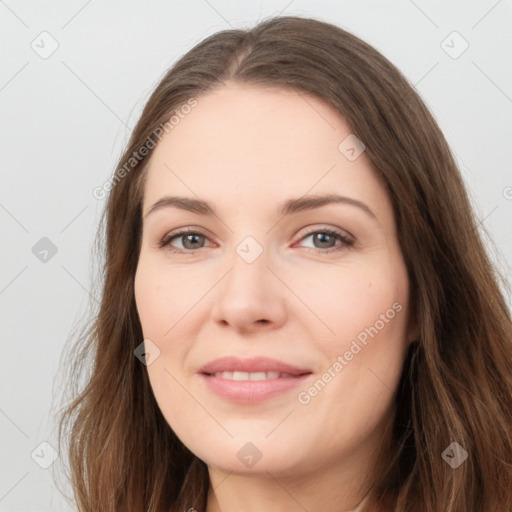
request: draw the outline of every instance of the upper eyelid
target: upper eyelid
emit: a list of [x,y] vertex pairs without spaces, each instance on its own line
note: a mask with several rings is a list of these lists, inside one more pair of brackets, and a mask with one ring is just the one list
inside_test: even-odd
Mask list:
[[[329,232],[333,232],[334,235],[343,238],[348,238],[354,243],[356,239],[353,235],[344,229],[332,226],[313,226],[304,228],[306,231],[298,236],[297,242],[316,233]],[[169,243],[174,240],[187,235],[188,234],[197,234],[202,236],[211,241],[211,237],[200,228],[192,226],[186,226],[169,232],[160,239]]]
[[[298,231],[306,230],[301,236],[305,236],[312,233],[326,231],[339,231],[346,234],[352,238],[354,237],[350,232],[345,229],[333,226],[323,225],[317,226],[313,225],[302,228]],[[195,234],[200,234],[210,238],[210,235],[203,228],[192,226],[185,226],[182,228],[177,228],[166,233],[163,237],[171,236],[175,236],[188,233]]]

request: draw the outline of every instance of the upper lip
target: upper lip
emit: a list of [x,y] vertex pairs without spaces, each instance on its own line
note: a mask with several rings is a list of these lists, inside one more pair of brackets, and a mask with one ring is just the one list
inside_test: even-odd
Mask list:
[[265,357],[256,357],[244,359],[232,356],[215,359],[199,369],[199,373],[213,374],[218,372],[231,371],[238,371],[251,373],[256,372],[268,372],[272,371],[294,375],[299,375],[311,373],[310,369],[301,368],[278,360]]

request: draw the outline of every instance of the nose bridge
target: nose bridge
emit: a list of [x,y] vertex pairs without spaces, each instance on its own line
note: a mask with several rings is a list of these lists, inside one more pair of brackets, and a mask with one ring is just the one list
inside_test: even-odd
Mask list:
[[[258,260],[266,260],[268,252],[268,247],[266,251],[264,247],[265,240],[262,240],[261,243],[252,235],[248,235],[236,246],[235,251],[239,258],[244,261],[247,265],[251,265]],[[265,253],[265,257],[261,258],[264,253]],[[263,236],[259,236],[260,240]]]
[[271,251],[252,235],[247,235],[234,247],[234,253],[229,260],[230,269],[219,288],[215,298],[214,315],[217,321],[224,321],[240,328],[247,329],[251,325],[266,319],[266,322],[279,323],[283,321],[285,317],[284,299],[285,287],[275,277],[268,267],[273,266],[269,258]]
[[231,269],[227,277],[228,283],[227,288],[232,289],[241,298],[247,296],[247,299],[253,302],[266,293],[269,292],[275,288],[269,285],[269,276],[270,272],[267,265],[271,265],[268,248],[263,246],[264,240],[260,243],[253,235],[247,235],[238,244],[234,249],[234,253],[231,259]]

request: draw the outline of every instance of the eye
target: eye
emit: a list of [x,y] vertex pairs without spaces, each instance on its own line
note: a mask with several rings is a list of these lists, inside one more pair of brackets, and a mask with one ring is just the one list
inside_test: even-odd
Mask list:
[[[206,236],[190,228],[186,228],[177,232],[171,233],[165,236],[158,244],[160,248],[168,246],[171,252],[190,252],[196,249],[204,247],[204,240],[207,240]],[[170,243],[177,239],[181,241],[181,247],[175,247]]]
[[[344,232],[329,228],[317,229],[310,231],[301,237],[301,241],[311,238],[315,247],[307,249],[311,252],[318,253],[328,253],[335,252],[354,245],[354,239]],[[192,228],[186,228],[176,232],[167,234],[157,245],[161,248],[167,247],[172,253],[191,253],[198,249],[205,247],[205,240],[209,240],[206,236]],[[179,239],[181,247],[177,247],[172,243]]]
[[[349,247],[354,245],[354,239],[352,238],[344,232],[329,228],[319,229],[317,228],[310,231],[300,239],[302,240],[312,239],[314,246],[311,251],[315,253],[326,253],[335,252],[344,248]],[[336,244],[337,240],[339,240],[340,244]]]

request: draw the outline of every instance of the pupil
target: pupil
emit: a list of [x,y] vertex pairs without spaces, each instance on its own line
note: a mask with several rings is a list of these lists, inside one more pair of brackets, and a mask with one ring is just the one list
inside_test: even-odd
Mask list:
[[[195,234],[185,235],[184,240],[185,240],[184,247],[189,248],[194,248],[193,246],[193,242],[195,242],[191,239],[196,239],[202,235],[199,235]],[[187,243],[190,242],[192,243],[192,247],[187,247]]]
[[[318,233],[315,238],[315,240],[320,242],[320,244],[326,243],[326,238],[327,240],[327,245],[331,236],[328,234],[322,233]],[[328,244],[327,246],[329,246]],[[322,245],[321,247],[323,247]]]

